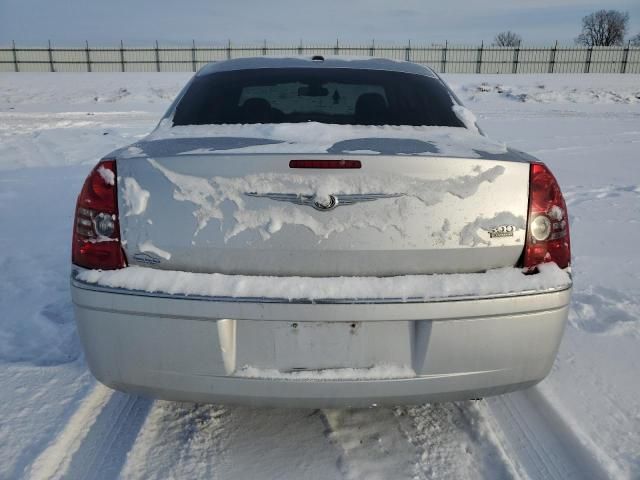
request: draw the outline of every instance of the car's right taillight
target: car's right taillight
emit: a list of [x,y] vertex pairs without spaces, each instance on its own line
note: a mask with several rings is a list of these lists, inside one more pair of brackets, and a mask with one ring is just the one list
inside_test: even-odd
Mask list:
[[116,160],[103,160],[94,168],[86,179],[77,201],[74,224],[72,243],[72,264],[91,269],[101,269],[106,270],[122,268],[126,266],[125,257],[121,246],[118,216],[116,178]]
[[523,258],[523,267],[530,271],[535,269],[537,265],[547,262],[555,262],[559,267],[564,268],[568,267],[571,261],[570,240],[568,216],[566,205],[557,181],[548,168],[542,163],[531,163],[530,168],[529,199],[529,207],[525,248]]

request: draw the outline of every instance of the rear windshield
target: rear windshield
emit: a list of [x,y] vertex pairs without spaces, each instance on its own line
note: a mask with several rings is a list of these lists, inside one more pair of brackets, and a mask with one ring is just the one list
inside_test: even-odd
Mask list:
[[173,125],[233,124],[321,122],[329,124],[374,125],[449,126],[458,127],[464,126],[452,111],[453,101],[448,91],[438,79],[419,75],[398,72],[336,68],[292,68],[288,69],[261,69],[221,72],[195,78],[178,105],[173,120]]

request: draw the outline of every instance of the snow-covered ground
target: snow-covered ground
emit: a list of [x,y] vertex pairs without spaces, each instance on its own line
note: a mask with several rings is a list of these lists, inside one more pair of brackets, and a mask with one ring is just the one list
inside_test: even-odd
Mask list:
[[489,135],[535,155],[550,165],[564,189],[571,218],[575,287],[569,323],[557,361],[549,378],[533,389],[483,401],[409,407],[344,410],[289,410],[189,405],[127,396],[97,384],[86,370],[74,326],[68,288],[70,234],[75,197],[89,169],[102,154],[140,138],[151,129],[189,75],[182,74],[2,74],[0,84],[0,478],[382,478],[639,478],[640,470],[640,178],[640,76],[446,76]]

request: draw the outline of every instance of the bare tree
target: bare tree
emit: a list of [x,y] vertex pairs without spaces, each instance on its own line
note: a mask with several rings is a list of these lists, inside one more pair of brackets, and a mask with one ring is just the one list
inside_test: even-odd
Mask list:
[[501,32],[497,34],[494,40],[494,45],[501,47],[515,47],[520,45],[522,41],[522,37],[514,32],[508,31],[504,31],[506,32]]
[[634,46],[640,46],[640,33],[638,33],[638,34],[631,38],[630,40],[630,44]]
[[586,16],[582,20],[582,32],[575,40],[577,44],[591,47],[596,46],[608,46],[621,45],[623,41],[629,19],[629,13],[616,10],[605,10],[603,9]]

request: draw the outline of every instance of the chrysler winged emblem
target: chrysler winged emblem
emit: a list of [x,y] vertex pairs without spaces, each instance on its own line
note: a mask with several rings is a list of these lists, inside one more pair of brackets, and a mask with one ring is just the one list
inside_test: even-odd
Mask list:
[[368,202],[380,199],[391,198],[396,198],[404,195],[402,194],[390,194],[380,193],[358,194],[332,194],[327,197],[320,198],[314,195],[308,195],[289,193],[267,193],[247,192],[244,194],[251,197],[267,198],[271,200],[288,202],[300,205],[310,206],[319,211],[329,211],[334,209],[339,206],[348,205],[363,202]]
[[316,198],[313,202],[313,207],[318,210],[325,211],[334,209],[339,203],[337,199],[334,195],[328,195],[328,199],[322,200]]

